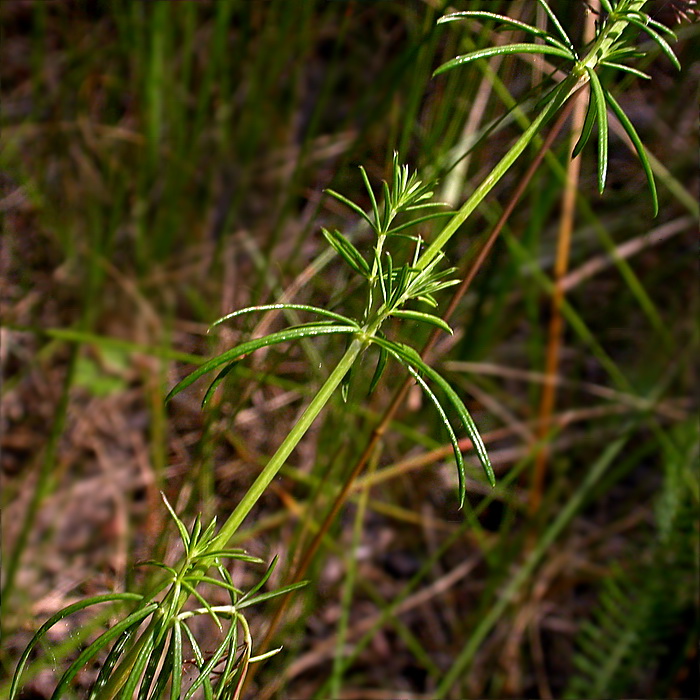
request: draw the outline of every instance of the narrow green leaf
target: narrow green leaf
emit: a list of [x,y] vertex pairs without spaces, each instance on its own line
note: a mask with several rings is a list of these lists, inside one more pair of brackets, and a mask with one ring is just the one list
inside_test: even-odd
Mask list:
[[113,670],[124,651],[128,643],[140,625],[140,620],[132,624],[132,626],[126,629],[113,645],[106,659],[101,665],[100,672],[91,689],[87,700],[95,700],[108,680]]
[[235,621],[232,621],[222,642],[217,648],[209,660],[200,670],[200,674],[188,690],[183,699],[188,700],[193,697],[201,685],[208,681],[209,676],[229,647],[229,643],[235,632]]
[[386,366],[387,360],[387,353],[386,349],[382,347],[378,347],[378,351],[379,351],[377,363],[369,388],[368,393],[370,396],[374,391],[378,383],[382,376]]
[[205,575],[200,575],[197,580],[203,583],[208,583],[212,585],[217,586],[235,594],[242,595],[244,592],[236,587],[231,583],[224,581]]
[[[419,225],[433,219],[444,218],[449,218],[455,213],[451,211],[444,211],[442,212],[437,212],[405,222],[394,227],[387,231],[387,236],[398,236],[400,232],[412,227]],[[415,236],[410,238],[415,240]]]
[[[153,685],[153,692],[152,696],[160,700],[161,693],[156,692],[160,686],[164,688],[171,671],[168,665],[168,655],[163,653],[167,642],[167,634],[163,634],[149,655],[146,663],[138,693],[137,700],[147,700],[149,695],[149,691]],[[160,666],[160,671],[158,679],[155,678]]]
[[198,669],[200,670],[200,674],[199,678],[202,678],[201,684],[203,688],[205,700],[213,700],[213,690],[209,676],[201,676],[201,671],[205,665],[204,656],[198,643],[194,635],[186,624],[182,624],[189,642],[193,650]]
[[220,318],[209,327],[210,330],[224,322],[236,317],[253,312],[263,312],[273,310],[292,310],[305,311],[317,314],[353,325],[357,325],[354,321],[347,317],[327,310],[322,308],[304,304],[282,303],[272,303],[274,304],[258,305],[244,308],[228,314]]
[[196,552],[200,543],[201,523],[202,517],[200,512],[194,519],[190,533],[190,546],[192,553]]
[[366,172],[363,166],[360,166],[361,174],[372,205],[372,209],[375,223],[372,223],[367,215],[364,215],[367,220],[370,221],[370,224],[375,231],[379,232],[380,228],[380,221],[378,205]]
[[465,475],[465,470],[464,463],[458,441],[450,422],[439,400],[416,370],[409,364],[407,366],[408,370],[424,391],[433,403],[448,433],[452,446],[458,473],[459,491],[459,504],[460,510],[463,506],[466,498]]
[[575,55],[574,47],[572,42],[568,35],[559,21],[555,13],[551,9],[545,0],[537,0],[558,32],[570,52]]
[[193,597],[195,597],[200,604],[210,616],[221,632],[223,629],[221,622],[209,603],[196,589],[193,585],[190,584],[186,578],[181,581],[182,587],[188,591]]
[[236,606],[239,610],[264,601],[283,595],[306,586],[310,582],[306,581],[303,581],[285,586],[275,590],[257,595],[253,597],[247,598],[241,603],[240,601]]
[[604,61],[600,61],[599,65],[611,68],[632,74],[643,79],[651,80],[651,76],[641,71],[626,65],[606,60],[602,60]]
[[240,361],[235,361],[225,366],[216,376],[207,389],[201,403],[201,409],[204,410],[212,399],[217,389],[224,380],[235,368],[240,362]]
[[262,654],[254,656],[249,658],[249,663],[256,663],[269,658],[279,653],[283,648],[282,646],[276,648]]
[[657,44],[661,50],[678,70],[681,70],[681,65],[672,48],[666,40],[656,31],[649,26],[638,20],[632,17],[627,17],[628,22],[648,34]]
[[119,700],[132,700],[135,691],[143,672],[151,657],[155,643],[153,631],[146,630],[143,634],[148,635],[139,655],[137,656],[134,664],[118,696]]
[[392,196],[388,185],[385,180],[382,184],[384,199],[383,215],[381,225],[381,231],[386,232],[389,228],[392,220],[396,213],[392,205]]
[[162,665],[150,696],[148,700],[161,700],[165,694],[165,689],[170,678],[178,672],[181,672],[181,668],[176,669],[174,666],[175,659],[174,650],[174,629],[170,636],[168,648]]
[[608,163],[608,126],[607,109],[604,91],[599,79],[596,73],[592,69],[587,67],[586,70],[589,76],[591,87],[591,99],[594,98],[598,125],[598,167],[597,169],[599,193],[603,193],[605,186]]
[[576,56],[560,48],[544,45],[540,45],[523,43],[501,46],[489,47],[459,56],[443,64],[433,72],[433,76],[439,75],[451,69],[479,59],[486,58],[497,55],[524,54],[543,54],[552,55],[572,60],[576,60]]
[[642,166],[645,172],[652,199],[653,213],[654,218],[658,213],[658,197],[652,169],[643,144],[636,131],[632,123],[609,91],[605,91],[605,98],[630,138],[636,150]]
[[613,8],[610,2],[610,0],[600,0],[602,8],[609,14],[613,14]]
[[505,26],[517,29],[543,39],[552,43],[552,45],[558,46],[565,50],[572,48],[559,41],[544,30],[512,18],[499,14],[486,11],[463,11],[444,16],[438,19],[437,24],[441,24],[468,18],[481,19],[488,21],[496,21]]
[[438,385],[442,389],[446,396],[457,412],[467,433],[471,440],[481,464],[491,485],[495,487],[495,475],[483,442],[477,428],[466,407],[460,398],[448,382],[437,372],[424,362],[415,349],[409,346],[388,341],[376,336],[371,341],[383,346],[391,352],[399,354],[405,361]]
[[366,278],[370,278],[370,269],[368,264],[359,252],[351,242],[336,230],[330,231],[322,227],[322,232],[324,236],[330,244],[336,251],[355,272]]
[[172,680],[170,696],[170,700],[180,700],[183,669],[182,646],[182,627],[186,624],[176,620],[173,627],[172,639],[173,649],[173,658],[172,662],[173,668]]
[[[19,690],[19,683],[27,663],[34,649],[52,627],[66,617],[74,613],[85,609],[93,605],[107,602],[138,601],[143,600],[143,596],[135,593],[114,593],[110,594],[104,594],[83,599],[62,609],[49,618],[36,632],[20,657],[14,673],[8,700],[14,700]],[[129,626],[125,625],[120,633]],[[113,638],[119,636],[115,634]]]
[[452,335],[453,331],[449,325],[441,318],[432,314],[410,310],[398,310],[391,313],[391,315],[399,318],[404,318],[431,325],[439,328]]
[[183,522],[179,518],[170,504],[165,494],[161,490],[161,497],[169,513],[176,525],[185,549],[185,553],[189,553],[190,541],[190,536]]
[[66,692],[73,679],[82,668],[95,656],[113,640],[119,637],[124,631],[152,614],[158,607],[158,603],[152,602],[142,608],[138,609],[134,612],[102,634],[80,654],[60,678],[52,696],[52,700],[59,700]]
[[262,588],[270,577],[276,566],[278,561],[278,556],[276,555],[259,581],[246,593],[243,596],[239,601],[239,608],[243,602],[252,596]]
[[672,29],[661,22],[655,20],[648,15],[645,15],[645,20],[648,25],[665,34],[675,41],[678,41],[678,36]]
[[319,326],[315,324],[305,324],[273,333],[266,336],[243,343],[211,359],[196,369],[173,387],[165,399],[167,403],[179,393],[191,385],[201,377],[215,369],[236,359],[241,359],[246,355],[260,348],[298,339],[315,336],[342,333],[355,333],[358,325],[348,326],[333,325]]
[[372,229],[376,231],[378,224],[375,224],[362,208],[350,200],[339,193],[331,189],[326,189],[324,191],[350,208],[358,214],[369,224]]
[[572,152],[572,158],[576,158],[581,152],[587,143],[591,135],[593,126],[595,123],[597,112],[595,105],[596,96],[591,88],[585,117],[580,136]]

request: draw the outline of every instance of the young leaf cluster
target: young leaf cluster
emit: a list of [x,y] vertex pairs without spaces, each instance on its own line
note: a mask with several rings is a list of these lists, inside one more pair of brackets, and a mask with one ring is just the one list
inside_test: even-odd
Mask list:
[[[60,678],[52,697],[57,700],[67,693],[77,673],[92,662],[98,655],[107,652],[98,676],[87,697],[91,700],[108,697],[124,700],[158,700],[165,697],[188,700],[200,691],[207,700],[230,700],[238,697],[249,665],[277,653],[277,649],[260,656],[253,656],[250,629],[241,611],[245,608],[301,587],[306,581],[269,592],[260,593],[276,565],[276,557],[257,584],[245,593],[236,587],[222,562],[227,558],[261,565],[262,560],[248,555],[241,549],[218,548],[215,541],[216,518],[204,528],[199,515],[189,530],[163,497],[166,506],[178,530],[186,554],[177,569],[155,560],[142,563],[160,569],[166,574],[147,594],[117,593],[91,597],[69,606],[58,612],[37,631],[19,661],[10,690],[10,700],[18,696],[20,679],[32,653],[52,627],[70,615],[101,603],[136,603],[135,609],[101,635],[82,652]],[[204,652],[186,621],[207,614],[219,630],[221,641],[213,652]],[[229,603],[213,607],[197,589],[201,584],[209,584],[226,592]],[[186,688],[183,682],[184,669],[191,663],[199,672]],[[198,607],[182,611],[187,599],[193,600]],[[184,658],[183,644],[189,645],[193,659]],[[219,578],[208,574],[213,567]]]
[[[615,114],[634,145],[647,179],[655,216],[658,212],[658,198],[651,166],[643,144],[631,121],[612,94],[604,85],[595,70],[601,66],[632,74],[647,80],[649,75],[625,63],[628,59],[640,59],[646,54],[630,44],[629,33],[622,31],[629,26],[647,34],[657,45],[676,68],[680,69],[680,64],[667,40],[677,38],[674,32],[642,11],[644,0],[601,0],[603,16],[596,24],[596,37],[584,59],[580,57],[567,33],[545,0],[536,0],[547,14],[553,28],[550,32],[500,14],[484,11],[469,11],[453,13],[440,18],[439,23],[453,22],[470,18],[498,22],[502,28],[519,30],[545,43],[518,43],[489,47],[458,56],[442,65],[435,71],[436,75],[479,59],[500,55],[521,54],[544,54],[570,61],[569,74],[590,83],[589,101],[582,133],[572,155],[577,156],[586,145],[596,124],[598,128],[597,182],[600,194],[604,191],[608,166],[608,108]],[[544,102],[555,100],[562,83],[551,91]]]

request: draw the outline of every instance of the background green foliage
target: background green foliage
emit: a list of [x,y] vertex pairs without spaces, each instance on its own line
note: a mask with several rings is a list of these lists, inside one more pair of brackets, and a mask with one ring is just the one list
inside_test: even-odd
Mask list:
[[[75,598],[145,585],[152,573],[135,563],[177,552],[176,537],[157,492],[162,489],[189,527],[195,514],[227,516],[344,349],[331,340],[311,339],[245,363],[223,382],[206,413],[198,409],[206,387],[181,394],[167,409],[163,397],[191,366],[247,337],[259,319],[247,316],[209,336],[205,329],[217,318],[243,306],[287,300],[360,317],[364,309],[349,267],[330,251],[321,230],[339,230],[364,251],[375,235],[357,214],[322,192],[329,187],[372,210],[358,164],[374,183],[390,176],[393,151],[426,181],[436,178],[435,198],[458,208],[525,128],[516,104],[529,105],[541,97],[533,64],[515,57],[471,64],[431,79],[435,68],[460,54],[494,44],[493,24],[435,23],[447,7],[439,1],[24,2],[3,2],[2,120],[3,306],[3,676],[7,678],[35,628]],[[693,400],[693,361],[698,349],[696,274],[698,25],[678,26],[680,72],[649,42],[650,57],[635,65],[653,80],[613,71],[601,74],[648,146],[659,192],[659,217],[652,220],[644,174],[626,143],[610,127],[606,193],[597,194],[601,173],[594,147],[584,149],[569,280],[566,334],[548,483],[537,517],[528,517],[525,505],[547,337],[547,311],[567,140],[558,139],[451,322],[455,336],[437,347],[435,367],[456,386],[484,435],[499,481],[491,491],[473,454],[467,464],[468,518],[460,512],[451,445],[431,404],[413,395],[389,428],[363,482],[327,539],[277,640],[285,649],[261,668],[255,684],[281,697],[393,697],[432,697],[447,676],[456,697],[683,697],[696,690],[697,582],[698,431]],[[266,561],[281,555],[271,583],[283,585],[293,560],[312,535],[404,375],[391,365],[373,397],[365,399],[375,362],[367,362],[301,445],[235,542]],[[75,619],[56,631],[28,667],[29,685],[42,697],[60,667],[111,623],[107,614]],[[463,275],[527,165],[528,153],[447,246],[447,261]],[[501,11],[535,23],[534,3],[464,0],[452,9]],[[583,23],[584,3],[554,0],[551,4],[571,34]],[[388,330],[393,340],[420,346],[429,330],[406,319]],[[250,566],[233,571],[235,586],[251,590],[266,569]],[[654,18],[672,24],[671,2],[649,2]],[[79,674],[76,698],[97,678],[98,667]],[[255,638],[271,608],[262,607],[249,618]],[[199,630],[216,647],[216,628],[204,620]],[[439,224],[426,221],[420,233],[429,241]]]

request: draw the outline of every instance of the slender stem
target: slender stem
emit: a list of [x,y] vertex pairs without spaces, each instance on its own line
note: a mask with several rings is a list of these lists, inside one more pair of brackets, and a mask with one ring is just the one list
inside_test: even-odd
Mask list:
[[213,549],[224,548],[259,499],[267,487],[277,474],[291,453],[302,438],[350,369],[364,345],[362,338],[354,338],[346,352],[280,446],[224,524],[212,545]]
[[425,251],[417,263],[418,269],[424,269],[444,248],[447,242],[472,213],[504,175],[546,123],[579,87],[583,80],[569,75],[557,89],[557,94],[534,120],[527,129],[497,165],[478,187]]

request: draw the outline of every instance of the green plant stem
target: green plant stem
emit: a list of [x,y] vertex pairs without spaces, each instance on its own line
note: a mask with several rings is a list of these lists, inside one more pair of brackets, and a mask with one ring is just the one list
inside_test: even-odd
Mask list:
[[[364,339],[354,338],[347,350],[309,405],[270,460],[223,526],[213,543],[214,547],[225,547],[275,476],[279,471],[291,453],[315,420],[354,363],[364,346]],[[368,330],[368,335],[373,335],[377,327]]]

